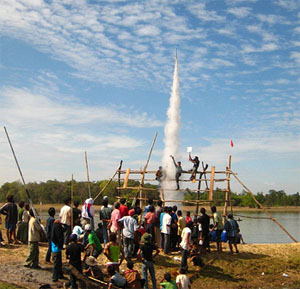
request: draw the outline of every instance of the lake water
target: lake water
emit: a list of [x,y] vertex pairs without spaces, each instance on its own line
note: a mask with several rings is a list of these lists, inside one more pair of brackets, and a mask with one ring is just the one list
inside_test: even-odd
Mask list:
[[[255,217],[266,217],[266,214],[262,212],[245,212],[233,211],[237,215],[248,216],[252,218],[247,218],[235,216],[236,221],[239,217],[242,221],[239,222],[240,229],[245,242],[248,243],[291,243],[294,241],[275,223],[269,219],[252,219]],[[296,240],[300,242],[300,212],[272,212],[271,214]]]
[[[239,215],[252,217],[251,219],[243,217],[236,216],[235,218],[236,220],[241,219],[239,223],[240,229],[245,242],[250,243],[292,243],[293,241],[279,226],[269,219],[255,219],[255,217],[267,217],[265,213],[261,212],[252,212],[234,211],[234,214]],[[300,212],[272,212],[271,214],[296,240],[300,242]],[[39,211],[38,213],[42,220],[46,220],[48,216],[46,211]],[[99,211],[96,212],[95,224],[99,223]],[[58,218],[58,212],[55,217]]]

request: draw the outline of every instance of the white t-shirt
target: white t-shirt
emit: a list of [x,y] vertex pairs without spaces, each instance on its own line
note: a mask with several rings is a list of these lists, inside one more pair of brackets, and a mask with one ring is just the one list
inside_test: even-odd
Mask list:
[[[189,245],[187,244],[191,244],[191,229],[189,227],[185,227],[182,232],[181,236],[182,240],[180,244],[181,248],[184,250],[189,250]],[[189,233],[189,237],[188,235]],[[189,239],[189,243],[188,241]]]
[[190,280],[188,276],[184,274],[179,274],[181,275],[177,275],[176,279],[176,283],[179,284],[180,284],[180,289],[189,289],[189,285],[191,285]]
[[71,225],[71,212],[72,208],[70,206],[66,205],[65,205],[61,208],[60,213],[60,217],[61,223],[65,224],[69,226]]
[[170,234],[171,229],[170,226],[172,221],[172,217],[168,214],[166,212],[163,217],[162,228],[161,232],[165,234]]

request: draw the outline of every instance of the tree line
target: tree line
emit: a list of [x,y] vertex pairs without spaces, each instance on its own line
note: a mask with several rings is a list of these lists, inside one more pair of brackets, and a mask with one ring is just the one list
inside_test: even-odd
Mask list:
[[[64,198],[71,196],[72,181],[66,181],[62,182],[57,180],[49,180],[45,182],[32,182],[27,184],[27,188],[30,194],[33,203],[63,203]],[[254,197],[263,205],[267,207],[282,206],[300,206],[300,197],[299,192],[288,196],[283,190],[278,191],[274,190],[269,190],[267,194],[259,192]],[[16,202],[23,200],[27,201],[27,195],[23,186],[20,181],[4,183],[0,188],[0,202],[5,202],[8,194],[14,195]],[[232,192],[231,197],[232,205],[237,206],[254,208],[258,206],[248,192],[244,191],[240,194]],[[83,203],[88,197],[88,187],[87,182],[79,182],[74,180],[73,182],[74,200]],[[103,195],[108,196],[112,203],[119,194],[117,189],[118,185],[118,181],[112,181],[107,187],[101,197],[98,198],[95,203],[97,205],[101,204]],[[92,197],[95,197],[104,187],[108,181],[103,179],[102,181],[90,182],[90,188]],[[225,197],[225,193],[218,188],[215,189],[213,198],[215,206],[220,206],[224,205]],[[149,184],[145,184],[144,187],[152,189],[144,191],[148,197],[155,199],[159,199],[159,193],[157,185]],[[139,192],[137,189],[128,189],[124,190],[121,190],[121,196],[129,200]],[[184,200],[197,200],[197,192],[187,191],[184,194]],[[138,187],[141,182],[129,180],[127,187]],[[200,200],[208,200],[208,192],[200,193]]]

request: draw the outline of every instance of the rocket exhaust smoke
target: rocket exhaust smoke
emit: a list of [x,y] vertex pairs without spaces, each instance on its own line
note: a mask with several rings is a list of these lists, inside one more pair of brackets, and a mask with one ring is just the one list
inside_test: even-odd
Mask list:
[[164,129],[165,135],[164,141],[165,145],[162,162],[165,171],[166,177],[162,184],[162,188],[164,191],[164,196],[166,200],[174,199],[175,200],[182,199],[182,193],[176,191],[175,172],[175,167],[170,155],[173,155],[176,161],[178,161],[179,151],[179,143],[180,145],[179,136],[181,124],[180,107],[179,77],[178,72],[178,68],[177,55],[175,58],[175,64],[173,78],[173,82],[171,96],[169,102],[169,107],[167,113],[167,121]]

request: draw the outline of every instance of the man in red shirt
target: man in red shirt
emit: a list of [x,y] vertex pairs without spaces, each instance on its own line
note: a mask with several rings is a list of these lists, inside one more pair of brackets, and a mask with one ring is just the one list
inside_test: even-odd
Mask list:
[[121,214],[121,218],[125,216],[128,216],[128,207],[124,204],[126,203],[126,199],[125,198],[121,198],[120,202],[121,204],[119,210]]

